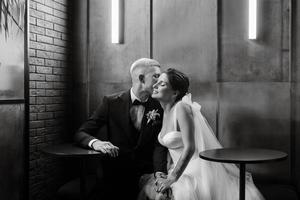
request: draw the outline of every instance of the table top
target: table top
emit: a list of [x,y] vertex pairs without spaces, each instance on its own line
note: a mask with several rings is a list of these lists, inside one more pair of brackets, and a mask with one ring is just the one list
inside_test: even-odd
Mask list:
[[288,155],[284,152],[276,150],[267,149],[253,148],[223,148],[219,149],[213,149],[204,151],[199,154],[200,158],[211,161],[229,163],[259,163],[264,162],[277,161],[286,159]]
[[90,149],[86,149],[75,145],[76,144],[59,144],[57,145],[50,145],[42,149],[42,150],[44,153],[59,157],[82,157],[86,158],[93,157],[101,156],[104,155],[100,152],[95,151]]

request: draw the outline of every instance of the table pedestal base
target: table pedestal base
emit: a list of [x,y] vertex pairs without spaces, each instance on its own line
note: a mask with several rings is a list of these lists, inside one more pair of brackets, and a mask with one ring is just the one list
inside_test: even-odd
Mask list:
[[244,163],[240,163],[240,190],[239,194],[240,198],[238,199],[242,200],[245,200],[245,165]]
[[81,199],[84,200],[86,199],[86,178],[85,180],[86,176],[86,164],[84,159],[83,158],[80,162],[80,189]]

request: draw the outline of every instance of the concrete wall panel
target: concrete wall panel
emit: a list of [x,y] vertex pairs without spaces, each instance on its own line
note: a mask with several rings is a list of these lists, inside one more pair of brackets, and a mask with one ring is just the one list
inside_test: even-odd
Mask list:
[[[91,0],[89,5],[90,13],[89,24],[90,22],[89,39],[89,67],[90,93],[90,103],[93,108],[94,104],[99,101],[99,97],[103,96],[105,92],[111,93],[116,91],[103,91],[98,84],[105,84],[112,83],[118,85],[118,83],[126,83],[130,81],[129,71],[131,63],[135,60],[142,57],[150,57],[150,13],[150,2],[146,0],[124,0],[124,44],[111,44],[111,1],[105,1]],[[123,87],[114,89],[118,91]]]
[[288,81],[289,75],[289,67],[283,64],[287,61],[282,61],[283,51],[289,51],[289,31],[284,29],[289,27],[289,10],[288,1],[274,0],[264,0],[258,1],[257,28],[257,40],[248,40],[248,1],[232,0],[226,0],[221,2],[221,27],[220,31],[221,37],[220,54],[221,60],[221,80],[226,81]]
[[104,1],[92,0],[90,3],[90,46],[90,69],[91,81],[101,80],[102,82],[114,80],[118,82],[129,80],[129,67],[134,60],[141,57],[149,57],[149,42],[150,38],[149,34],[149,14],[150,10],[148,1],[144,0],[136,0],[124,1],[124,27],[124,44],[111,44],[111,1]]
[[218,109],[217,105],[218,106],[217,102],[218,96],[217,98],[218,91],[217,89],[218,87],[216,83],[205,83],[195,82],[191,79],[190,90],[191,94],[192,92],[192,100],[199,103],[201,106],[201,111],[209,123],[213,130],[216,135],[217,133],[217,121],[216,114]]
[[102,102],[102,100],[105,94],[106,95],[116,93],[121,91],[128,90],[131,86],[131,82],[118,83],[116,82],[109,82],[101,83],[101,82],[97,84],[93,84],[90,86],[90,90],[94,92],[92,93],[90,93],[91,100],[90,109],[91,113],[96,109],[100,102],[101,104]]
[[[289,154],[290,154],[290,83],[223,83],[220,88],[219,133],[219,138],[222,144],[226,147],[246,147],[267,148],[281,150]],[[290,178],[290,157],[286,160],[287,161],[263,165],[259,164],[252,168],[253,172],[257,174],[263,174],[264,178],[268,178],[270,180],[279,180],[288,181]]]
[[158,59],[165,67],[172,67],[184,70],[190,77],[202,82],[212,82],[216,81],[217,67],[217,0],[188,0],[184,1],[180,0],[153,0],[153,52],[154,58]]

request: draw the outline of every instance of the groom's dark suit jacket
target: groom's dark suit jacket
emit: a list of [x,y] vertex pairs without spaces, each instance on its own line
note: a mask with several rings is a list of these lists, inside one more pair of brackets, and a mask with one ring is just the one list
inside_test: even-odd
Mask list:
[[[166,172],[166,162],[167,149],[159,144],[157,140],[157,136],[160,131],[162,124],[163,111],[158,101],[151,98],[148,99],[148,103],[145,109],[140,132],[137,131],[134,127],[130,117],[130,109],[132,105],[130,94],[130,90],[104,97],[102,102],[93,114],[79,129],[75,136],[75,141],[81,145],[87,147],[90,141],[95,138],[105,141],[109,141],[114,145],[120,148],[118,158],[112,158],[108,157],[103,162],[106,167],[103,175],[119,174],[117,173],[121,171],[121,176],[125,175],[132,176],[139,176],[145,173],[150,173],[156,171]],[[161,116],[155,119],[148,122],[146,114],[155,109]],[[108,129],[105,133],[97,131],[104,126]]]

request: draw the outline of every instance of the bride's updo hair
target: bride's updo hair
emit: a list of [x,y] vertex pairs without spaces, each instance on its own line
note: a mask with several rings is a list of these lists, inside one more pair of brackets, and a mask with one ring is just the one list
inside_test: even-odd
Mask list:
[[168,70],[164,72],[167,76],[170,84],[173,90],[175,90],[179,91],[179,93],[175,100],[175,102],[176,102],[182,99],[182,97],[186,95],[188,91],[189,87],[189,80],[187,76],[183,73],[173,68],[166,69]]

